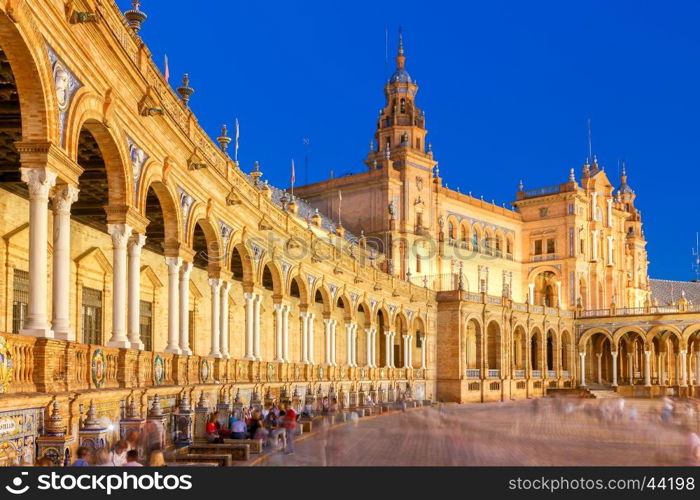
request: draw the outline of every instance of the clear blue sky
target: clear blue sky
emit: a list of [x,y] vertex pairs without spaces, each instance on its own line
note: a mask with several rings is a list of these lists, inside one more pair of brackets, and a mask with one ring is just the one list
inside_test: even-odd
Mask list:
[[[700,175],[700,2],[581,1],[536,1],[445,2],[441,1],[265,2],[210,0],[204,2],[143,0],[142,10],[149,15],[141,33],[160,67],[166,52],[170,62],[171,82],[175,88],[186,71],[196,92],[190,103],[203,127],[215,138],[224,122],[232,129],[237,116],[241,125],[239,162],[247,172],[256,159],[269,182],[282,187],[288,186],[290,158],[296,158],[298,183],[305,181],[303,137],[311,138],[308,182],[361,170],[382,101],[385,73],[385,30],[389,28],[389,64],[393,68],[398,25],[404,28],[408,72],[420,85],[417,103],[426,113],[429,135],[442,176],[449,185],[499,203],[513,201],[521,177],[527,189],[565,182],[572,166],[579,176],[588,149],[586,120],[592,119],[593,150],[617,185],[619,159],[626,159],[630,185],[635,189],[643,216],[652,277],[683,280],[693,279],[691,248],[700,225],[697,212]],[[131,6],[128,0],[117,1],[124,11]]]

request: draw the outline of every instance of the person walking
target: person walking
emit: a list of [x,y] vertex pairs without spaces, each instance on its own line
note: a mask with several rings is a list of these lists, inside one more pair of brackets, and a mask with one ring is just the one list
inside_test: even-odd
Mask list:
[[294,435],[296,431],[296,424],[297,415],[296,413],[290,404],[285,404],[285,414],[283,417],[283,422],[285,430],[286,438],[286,454],[294,454]]

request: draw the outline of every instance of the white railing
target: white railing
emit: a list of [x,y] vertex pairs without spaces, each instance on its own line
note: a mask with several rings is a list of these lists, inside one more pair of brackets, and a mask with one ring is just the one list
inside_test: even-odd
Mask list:
[[532,378],[541,378],[542,376],[542,371],[540,370],[532,370]]
[[480,378],[480,369],[466,369],[466,377],[469,378],[476,378],[476,379]]
[[569,378],[570,376],[570,372],[567,370],[563,370],[562,373],[562,377],[565,378]]
[[488,372],[488,377],[491,378],[500,378],[500,370],[498,369],[489,369]]
[[547,373],[547,377],[550,378],[556,378],[556,371],[552,370],[548,370]]
[[514,377],[517,378],[525,378],[525,370],[520,369],[516,369],[515,371],[514,369]]

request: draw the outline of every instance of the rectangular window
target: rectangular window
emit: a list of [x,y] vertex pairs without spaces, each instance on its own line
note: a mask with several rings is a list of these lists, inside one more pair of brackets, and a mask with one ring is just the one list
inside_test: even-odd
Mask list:
[[534,254],[537,255],[541,255],[543,252],[542,240],[535,240],[534,245]]
[[547,239],[547,244],[546,248],[547,250],[547,254],[553,254],[555,251],[555,240],[553,239]]
[[29,272],[15,269],[14,271],[13,290],[13,305],[12,328],[12,333],[19,333],[24,327],[27,319],[28,311],[29,289]]
[[152,311],[153,309],[152,302],[140,301],[140,308],[139,325],[140,337],[146,351],[152,351]]
[[88,344],[98,345],[102,344],[102,291],[85,287],[82,288],[82,335],[83,343]]

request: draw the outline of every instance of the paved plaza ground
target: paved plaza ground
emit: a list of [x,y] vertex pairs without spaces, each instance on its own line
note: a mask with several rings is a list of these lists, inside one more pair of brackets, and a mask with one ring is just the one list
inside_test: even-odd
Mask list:
[[264,466],[462,466],[475,465],[498,466],[539,466],[688,465],[689,433],[698,431],[697,414],[691,413],[689,417],[685,406],[679,405],[670,423],[661,421],[661,402],[651,400],[625,400],[623,416],[613,415],[616,401],[575,399],[569,400],[545,399],[482,404],[450,405],[401,412],[318,430],[314,436],[296,443],[296,453],[288,456],[276,451],[260,464]]

